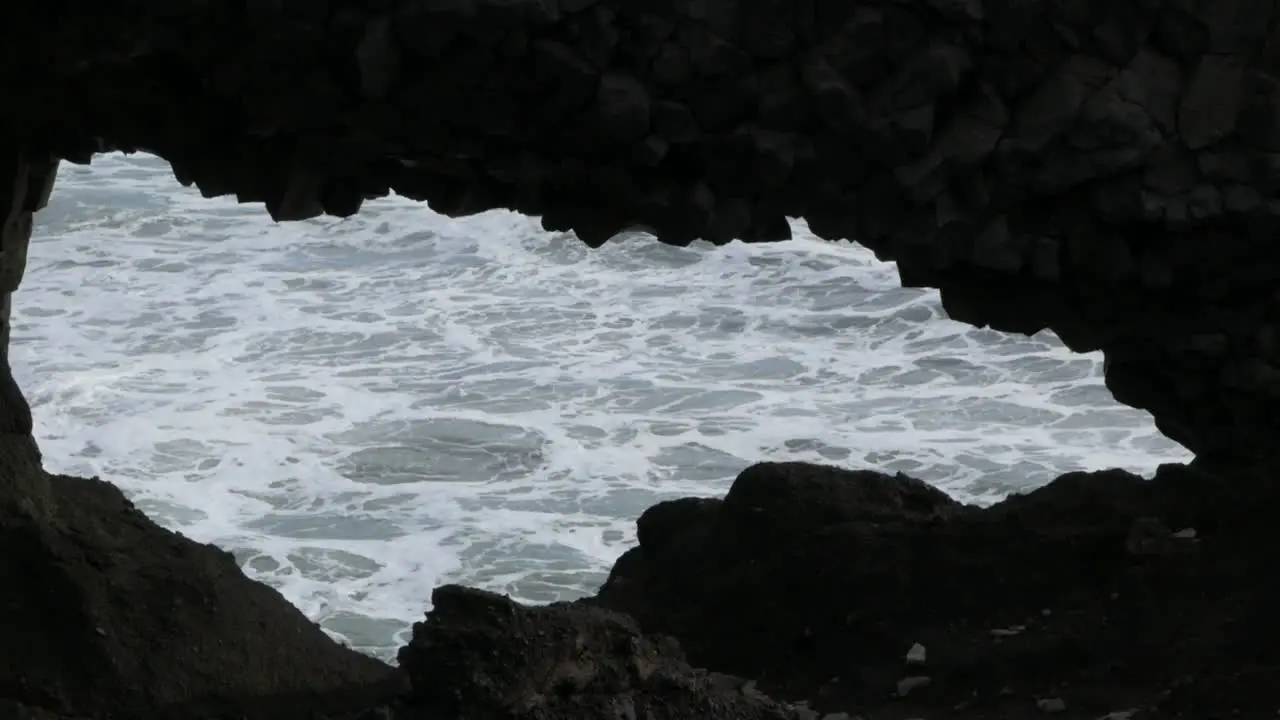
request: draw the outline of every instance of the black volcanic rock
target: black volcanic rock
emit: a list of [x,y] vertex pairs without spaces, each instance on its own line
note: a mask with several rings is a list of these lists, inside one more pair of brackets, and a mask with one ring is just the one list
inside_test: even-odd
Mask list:
[[[807,699],[820,711],[879,717],[1021,718],[1039,716],[1038,699],[1062,699],[1067,709],[1060,717],[1094,720],[1113,711],[1135,710],[1134,720],[1223,717],[1265,718],[1276,712],[1270,688],[1280,679],[1280,655],[1270,650],[1270,639],[1280,637],[1274,568],[1280,557],[1271,517],[1280,498],[1267,471],[1238,470],[1220,476],[1183,466],[1164,466],[1151,482],[1120,471],[1069,474],[1027,495],[1016,495],[988,509],[962,506],[911,478],[796,463],[764,463],[744,470],[724,501],[687,499],[661,504],[647,511],[638,524],[641,544],[621,557],[599,595],[586,603],[632,614],[645,632],[671,634],[687,649],[692,664],[759,679],[761,689],[777,698]],[[910,664],[905,656],[916,642],[928,650],[926,663]],[[928,683],[902,694],[900,681],[928,676]]]
[[746,680],[691,669],[674,639],[642,636],[632,619],[606,610],[570,604],[528,608],[493,593],[456,586],[436,588],[426,621],[415,624],[412,641],[399,652],[399,662],[414,686],[397,718],[527,718],[531,720],[569,720],[647,718],[667,720],[702,720],[708,718],[732,718],[736,720],[799,720],[796,710],[751,691]]
[[[0,697],[14,708],[23,703],[42,712],[85,718],[318,717],[359,709],[399,689],[398,673],[385,664],[337,644],[274,590],[243,576],[231,554],[158,527],[127,501],[115,486],[96,480],[56,476],[47,478],[51,499],[47,513],[0,512]],[[0,485],[0,508],[5,506],[6,486]],[[0,718],[10,711],[0,704]]]
[[725,499],[689,498],[655,505],[638,520],[640,546],[622,556],[596,598],[533,608],[485,591],[445,585],[399,655],[399,672],[334,643],[273,590],[244,578],[228,554],[154,526],[106,482],[58,476],[42,478],[50,493],[43,508],[9,506],[0,526],[0,720],[103,720],[121,718],[252,720],[656,719],[813,720],[826,717],[1000,719],[1049,713],[1071,720],[1096,720],[1114,711],[1131,720],[1203,720],[1210,717],[1271,718],[1280,660],[1270,640],[1280,636],[1274,568],[1280,559],[1272,515],[1280,497],[1269,470],[1166,466],[1150,482],[1120,471],[1068,474],[1045,487],[984,509],[962,505],[910,477],[797,463],[765,463],[745,469]]
[[169,159],[178,177],[207,193],[262,203],[278,221],[354,213],[362,201],[394,191],[452,215],[502,207],[540,216],[548,229],[571,230],[593,247],[633,226],[651,229],[664,243],[782,240],[790,236],[786,217],[806,218],[821,237],[856,240],[897,265],[905,285],[939,287],[950,317],[1021,334],[1052,328],[1073,350],[1106,352],[1108,385],[1120,401],[1152,412],[1161,431],[1199,455],[1226,462],[1276,458],[1280,418],[1280,309],[1272,295],[1280,270],[1280,202],[1270,200],[1280,188],[1280,37],[1270,4],[1242,0],[1085,3],[948,0],[628,2],[624,0],[389,0],[377,2],[101,2],[85,4],[29,3],[0,29],[0,88],[11,108],[0,137],[29,162],[88,161],[96,152],[148,150]]
[[[916,717],[1097,719],[1114,710],[1133,720],[1273,717],[1279,680],[1274,474],[1280,466],[1280,200],[1280,29],[1273,4],[1248,0],[1068,2],[949,0],[629,2],[625,0],[378,0],[374,2],[104,0],[17,4],[0,28],[0,85],[8,110],[0,124],[0,668],[0,717],[296,718],[413,716],[585,717],[775,717],[782,707],[724,678],[691,670],[660,633],[678,637],[695,665],[757,677],[770,693],[891,720]],[[947,315],[972,325],[1028,334],[1051,328],[1074,352],[1104,351],[1106,383],[1119,401],[1151,411],[1160,430],[1197,454],[1197,469],[1167,467],[1149,484],[1123,472],[1076,474],[987,510],[965,508],[906,478],[792,465],[751,468],[724,500],[687,500],[651,509],[639,521],[640,547],[624,555],[594,603],[538,609],[449,588],[405,655],[415,692],[396,698],[397,673],[335,645],[276,594],[243,578],[225,554],[156,528],[104,483],[42,474],[29,409],[8,368],[9,307],[23,274],[33,215],[47,203],[59,159],[82,163],[110,150],[156,152],[207,196],[235,194],[283,221],[356,213],[364,200],[398,192],[450,215],[513,207],[597,247],[625,228],[646,227],[667,243],[785,240],[789,217],[805,217],[821,237],[854,239],[896,264],[904,285],[939,287]],[[915,641],[930,648],[927,666],[903,668],[902,657]],[[638,627],[598,606],[635,614]]]

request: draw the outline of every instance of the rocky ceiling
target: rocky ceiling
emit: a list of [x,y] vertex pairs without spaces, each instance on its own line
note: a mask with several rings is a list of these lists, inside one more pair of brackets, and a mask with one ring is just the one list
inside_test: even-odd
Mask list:
[[[1108,385],[1120,401],[1152,411],[1161,430],[1205,459],[1270,459],[1280,425],[1280,245],[1276,241],[1280,171],[1280,46],[1272,3],[1255,0],[913,0],[242,0],[102,0],[92,3],[51,0],[22,6],[0,30],[0,84],[7,102],[0,129],[13,154],[37,169],[51,157],[86,163],[99,152],[146,150],[167,158],[180,182],[264,206],[278,221],[357,213],[362,201],[395,191],[452,216],[510,207],[597,246],[625,228],[644,227],[667,243],[779,240],[789,236],[788,217],[802,217],[823,238],[856,240],[897,264],[905,285],[940,287],[947,311],[958,320],[1027,334],[1049,327],[1075,350],[1106,352]],[[10,225],[40,205],[30,197],[9,213]]]

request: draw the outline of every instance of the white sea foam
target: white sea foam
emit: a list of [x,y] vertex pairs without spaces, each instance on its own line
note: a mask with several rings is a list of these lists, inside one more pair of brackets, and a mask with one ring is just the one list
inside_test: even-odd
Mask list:
[[1116,405],[1100,382],[1100,356],[1071,355],[1048,333],[1028,339],[975,329],[944,319],[935,293],[897,288],[896,270],[855,245],[821,242],[799,225],[795,242],[673,249],[636,235],[591,252],[567,235],[542,232],[535,220],[500,211],[453,221],[398,197],[371,203],[356,218],[273,225],[261,206],[203,197],[176,184],[163,161],[144,156],[107,156],[90,168],[64,167],[51,206],[41,214],[26,279],[16,301],[13,364],[37,416],[37,432],[52,470],[103,476],[118,483],[153,517],[197,539],[233,549],[251,574],[273,584],[332,632],[367,650],[388,656],[425,609],[431,588],[447,581],[474,583],[538,602],[590,593],[632,539],[634,517],[658,499],[722,494],[737,471],[759,459],[799,459],[907,471],[969,500],[989,501],[1071,470],[1119,466],[1144,473],[1187,454],[1155,433],[1148,415]]

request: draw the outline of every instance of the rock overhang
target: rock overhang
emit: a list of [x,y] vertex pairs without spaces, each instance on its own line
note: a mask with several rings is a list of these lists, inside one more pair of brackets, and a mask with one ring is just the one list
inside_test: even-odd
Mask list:
[[1152,411],[1161,430],[1203,457],[1269,457],[1280,420],[1280,304],[1272,287],[1279,278],[1280,172],[1280,42],[1268,4],[1231,1],[1131,0],[1101,4],[1001,0],[664,2],[625,0],[247,0],[241,3],[134,1],[26,6],[4,32],[10,111],[0,125],[29,154],[86,162],[97,152],[147,150],[168,159],[178,179],[206,193],[262,203],[276,220],[353,214],[364,200],[394,191],[452,216],[505,207],[541,217],[548,230],[570,230],[595,247],[626,228],[643,226],[667,243],[779,240],[789,236],[788,217],[803,217],[822,238],[852,238],[897,264],[905,284],[941,288],[945,308],[955,319],[1021,333],[1051,328],[1074,350],[1106,352],[1108,384],[1121,401]]

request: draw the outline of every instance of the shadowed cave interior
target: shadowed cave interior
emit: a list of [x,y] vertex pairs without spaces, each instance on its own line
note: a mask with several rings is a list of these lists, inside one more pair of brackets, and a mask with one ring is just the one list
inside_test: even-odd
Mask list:
[[[727,717],[753,717],[752,713],[777,713],[761,715],[762,717],[808,717],[807,712],[823,712],[819,717],[839,716],[842,708],[876,706],[868,701],[883,687],[882,694],[893,699],[889,707],[900,706],[902,712],[915,712],[921,705],[910,705],[911,692],[901,693],[902,683],[919,682],[913,679],[926,675],[881,676],[876,678],[877,671],[868,670],[870,677],[860,678],[855,686],[838,676],[822,681],[812,675],[816,668],[821,675],[829,661],[797,663],[794,657],[786,663],[787,669],[775,668],[756,653],[767,652],[766,657],[780,653],[780,648],[745,650],[736,648],[731,640],[720,635],[720,623],[696,615],[690,618],[684,609],[689,601],[682,597],[672,598],[665,589],[674,583],[681,597],[690,590],[690,581],[682,576],[690,570],[680,566],[692,561],[693,568],[699,568],[705,560],[696,554],[681,553],[681,560],[673,566],[664,558],[663,545],[674,541],[678,545],[689,541],[680,539],[683,531],[673,529],[675,540],[659,541],[654,539],[654,530],[646,532],[645,519],[651,527],[656,522],[667,524],[676,521],[663,518],[674,512],[676,518],[686,514],[694,523],[693,527],[706,527],[706,522],[697,520],[698,513],[712,512],[713,508],[707,505],[715,500],[678,501],[657,506],[642,519],[640,540],[642,549],[647,541],[652,547],[646,551],[650,557],[638,556],[636,552],[625,555],[615,568],[600,594],[577,604],[577,608],[564,615],[565,611],[552,609],[549,617],[537,617],[538,624],[547,628],[531,632],[550,633],[575,632],[579,637],[599,637],[603,639],[618,633],[625,635],[638,632],[625,625],[613,625],[616,622],[610,615],[602,618],[592,614],[598,612],[595,608],[602,605],[610,609],[625,611],[628,615],[642,619],[642,628],[656,627],[682,638],[688,638],[687,642],[697,659],[711,668],[741,674],[744,677],[759,677],[763,683],[777,683],[771,692],[785,693],[782,696],[788,699],[774,702],[747,686],[744,691],[740,681],[725,679],[718,675],[707,676],[705,687],[694,687],[691,697],[672,698],[666,690],[627,690],[621,693],[627,699],[623,701],[639,707],[674,708],[693,713],[690,717],[707,716],[707,712],[730,713]],[[884,520],[876,517],[877,512],[885,512],[885,509],[875,510],[887,502],[893,513],[906,511],[908,519],[921,510],[917,506],[935,506],[926,512],[930,524],[954,513],[958,519],[975,510],[951,509],[952,501],[940,494],[928,495],[937,491],[925,491],[920,485],[897,486],[888,476],[875,476],[873,472],[864,475],[850,473],[846,478],[844,471],[824,467],[800,465],[759,465],[744,472],[735,485],[742,492],[770,492],[765,503],[776,504],[781,515],[777,521],[783,525],[772,532],[795,534],[797,530],[787,526],[788,522],[800,521],[804,525],[816,524],[820,528],[831,522],[831,519],[821,519],[834,513],[834,517],[850,511],[849,519],[869,515],[869,518],[862,520],[871,522],[870,528],[878,526]],[[1108,472],[1069,482],[1067,477],[1038,494],[1051,493],[1043,500],[1043,508],[1034,503],[1021,511],[1034,519],[1037,513],[1051,513],[1042,522],[1061,516],[1062,508],[1056,507],[1056,502],[1081,503],[1081,498],[1073,496],[1082,492],[1086,499],[1090,493],[1101,493],[1105,503],[1120,502],[1122,506],[1103,513],[1102,517],[1093,520],[1099,524],[1090,531],[1104,537],[1124,536],[1121,553],[1136,558],[1162,557],[1173,558],[1177,563],[1186,560],[1182,554],[1188,551],[1175,546],[1158,547],[1156,550],[1149,550],[1142,544],[1180,543],[1163,524],[1176,518],[1188,518],[1186,506],[1162,514],[1154,529],[1147,528],[1149,519],[1144,513],[1150,509],[1142,506],[1147,502],[1135,497],[1125,498],[1139,489],[1130,483],[1138,483],[1139,485],[1166,483],[1170,488],[1188,483],[1186,475],[1171,475],[1162,469],[1155,481],[1140,481],[1124,474]],[[369,678],[359,684],[360,690],[348,690],[341,693],[341,705],[354,708],[337,715],[324,714],[337,717],[365,717],[370,711],[361,707],[373,705],[379,712],[401,713],[404,717],[484,717],[492,700],[483,699],[478,702],[481,710],[466,709],[468,706],[459,706],[458,701],[450,697],[438,697],[434,694],[411,691],[407,696],[398,688],[401,679],[394,674],[384,677],[385,672],[379,664],[367,665],[360,661],[355,666],[360,669],[344,668],[346,672]],[[432,679],[432,686],[436,686],[441,676],[453,677],[448,673],[458,672],[440,667],[436,659],[443,651],[451,657],[465,657],[485,642],[504,642],[503,637],[520,637],[521,629],[508,629],[495,636],[490,629],[481,631],[485,641],[476,641],[475,630],[469,628],[467,620],[444,620],[446,623],[453,623],[435,631],[445,633],[445,639],[432,640],[431,650],[427,650],[422,661],[409,651],[423,642],[422,631],[415,627],[413,644],[409,646],[410,650],[401,650],[400,665],[403,672],[423,673]],[[189,701],[173,702],[162,699],[146,699],[147,704],[158,702],[163,710],[175,717],[224,712],[221,707],[234,708],[230,712],[244,712],[247,709],[261,714],[260,717],[282,717],[301,712],[297,717],[316,717],[315,703],[290,696],[284,699],[270,692],[271,700],[256,695],[253,700],[199,699],[194,711]],[[436,618],[448,618],[460,602],[464,615],[473,612],[490,613],[485,609],[495,602],[503,602],[491,597],[465,594],[473,591],[443,589],[433,598],[437,606]],[[721,520],[719,533],[724,536],[708,540],[695,535],[699,538],[692,541],[701,548],[706,542],[713,548],[728,546],[733,554],[745,552],[750,556],[754,551],[751,549],[759,540],[750,541],[734,533],[732,519]],[[599,688],[588,691],[586,704],[580,697],[556,710],[573,713],[598,713],[588,716],[610,717],[615,712],[614,706],[599,707]],[[123,502],[112,497],[108,488],[99,489],[91,485],[77,485],[92,482],[67,477],[51,477],[55,490],[76,491],[76,504],[84,502],[79,493],[89,490],[110,493],[99,502],[109,507],[112,502]],[[1009,693],[1009,687],[987,688],[988,693],[997,700],[998,712],[1009,712],[1008,706],[1018,707],[1019,692]],[[947,668],[945,671],[954,677],[944,677],[939,683],[947,693],[947,686],[958,681],[979,686],[985,681],[972,677],[973,671],[960,668]],[[859,575],[848,582],[849,587],[865,586],[869,582],[882,587],[886,578],[874,573],[871,578],[860,577],[863,573],[875,572],[874,568],[858,567],[854,571]],[[147,527],[146,536],[137,540],[146,543],[149,548],[156,538],[150,537],[150,533],[165,533],[138,515],[136,521]],[[729,592],[736,596],[745,590],[732,585],[707,589],[709,595]],[[80,712],[102,702],[111,707],[118,707],[119,700],[105,701],[91,694],[88,707],[81,704],[78,711]],[[1002,668],[1001,679],[1016,678],[1020,674],[1011,670],[1006,659],[996,667]],[[926,693],[915,693],[926,710],[938,701]],[[811,497],[800,499],[800,506],[792,504],[797,501],[787,499],[786,492],[812,493]],[[759,608],[746,610],[748,618],[734,618],[734,626],[751,625],[750,612],[759,612]],[[772,584],[780,582],[776,575],[780,571],[768,569],[761,579]],[[1175,528],[1184,532],[1191,527],[1212,527],[1210,522],[1222,522],[1216,519],[1210,522],[1189,522],[1185,528]],[[867,637],[865,629],[857,637],[857,642],[885,642],[875,636]],[[946,647],[949,639],[942,638],[927,644],[928,647]],[[1203,498],[1195,497],[1192,502],[1202,517],[1205,508],[1200,507]],[[991,570],[1002,575],[1010,570],[995,563]],[[910,582],[913,586],[921,579],[908,574],[900,582]],[[287,609],[294,614],[293,622],[308,624],[295,610]],[[1068,551],[1068,558],[1080,552],[1074,541]],[[975,611],[963,603],[951,612]],[[1018,624],[1011,624],[1013,637],[1022,633]],[[938,540],[948,545],[957,541],[945,535]],[[812,630],[796,628],[794,631],[806,637]],[[318,633],[313,641],[323,644],[329,642]],[[1007,502],[996,506],[996,510],[1009,512]],[[678,675],[689,672],[678,665],[672,672]],[[994,610],[1008,612],[997,605],[996,608],[983,607],[984,613]],[[156,591],[150,587],[136,589],[149,595]],[[1055,491],[1067,495],[1067,500],[1056,498],[1052,494]],[[470,678],[459,679],[459,685],[464,686],[473,681]],[[770,592],[767,589],[750,590],[753,595]],[[755,524],[759,519],[752,520],[753,535],[761,528]],[[1190,482],[1199,483],[1205,481],[1193,474]],[[1015,528],[1030,520],[1018,517]],[[1082,705],[1090,713],[1094,708],[1088,701]],[[324,705],[335,702],[326,692]],[[802,584],[794,580],[782,581],[789,586]],[[937,564],[943,570],[949,568],[946,560]],[[778,632],[786,633],[786,623],[781,623]],[[744,666],[742,658],[753,656],[760,658],[749,660]],[[53,707],[76,708],[78,706],[53,704]],[[449,592],[464,592],[456,600]],[[1045,698],[1033,698],[1036,708]],[[776,483],[781,482],[792,488],[786,491]],[[481,668],[487,665],[487,661],[474,661]],[[1086,568],[1088,574],[1099,572],[1097,568]],[[111,698],[112,690],[98,690]],[[23,704],[24,712],[38,712]],[[522,660],[517,664],[523,668],[530,661]],[[787,700],[805,702],[801,705],[792,705]],[[929,595],[945,593],[940,587]],[[557,653],[565,650],[556,650],[554,644],[548,652]],[[248,589],[248,586],[235,589],[237,594]],[[275,600],[285,608],[288,605],[282,599]],[[794,545],[786,553],[790,554],[798,551]],[[808,613],[816,609],[807,601]],[[927,500],[915,496],[924,491]],[[1020,573],[1034,576],[1024,567]],[[1138,503],[1137,506],[1124,507],[1124,503]],[[1153,709],[1153,713],[1165,713],[1164,709]],[[872,717],[895,717],[884,713]],[[1028,585],[1046,582],[1034,579]],[[918,615],[912,618],[912,625],[918,623]],[[113,603],[108,594],[102,601]],[[710,574],[706,570],[695,570],[699,574]],[[769,623],[777,623],[771,612]],[[635,583],[644,588],[641,592],[635,589]],[[189,583],[193,579],[187,576],[182,582]],[[839,487],[847,484],[849,490],[840,490]],[[842,497],[846,492],[853,492],[851,497]],[[608,650],[598,652],[608,658]],[[844,559],[831,559],[843,565]],[[730,629],[731,634],[737,634],[739,629]],[[1120,518],[1107,517],[1116,512]],[[803,548],[806,542],[801,539],[799,547]],[[95,626],[92,631],[97,635],[99,626]],[[1119,533],[1122,521],[1125,532]],[[451,633],[461,633],[459,637],[452,637]],[[1027,652],[1019,647],[1015,653]],[[665,652],[661,649],[643,652]],[[785,493],[774,498],[772,493]],[[649,575],[658,571],[658,578]],[[898,643],[889,641],[890,648]],[[878,542],[893,542],[890,538]],[[224,563],[231,559],[223,555]],[[1036,558],[1035,562],[1043,562],[1043,558]],[[1145,538],[1149,532],[1154,539]],[[701,503],[694,507],[689,502]],[[520,672],[532,671],[527,667]],[[1019,500],[1015,498],[1015,511]],[[67,717],[80,717],[73,713]],[[1153,717],[1162,717],[1161,714],[1153,714]],[[863,490],[853,490],[861,485]],[[842,687],[842,682],[852,686]],[[962,528],[965,520],[959,520]],[[715,553],[726,550],[710,550]],[[795,561],[794,555],[787,561]],[[162,595],[173,591],[162,591]],[[811,706],[819,709],[810,711]],[[1185,486],[1179,492],[1187,491]],[[867,614],[874,618],[874,612]],[[822,652],[815,655],[822,658]],[[31,717],[45,717],[37,714]],[[691,628],[687,623],[695,623]],[[262,677],[255,678],[259,683]],[[540,666],[535,662],[533,668]]]
[[[1280,380],[1276,174],[1280,99],[1274,7],[1245,0],[1084,3],[967,2],[637,3],[620,0],[429,3],[389,0],[382,3],[45,3],[23,6],[0,31],[8,114],[0,123],[0,195],[7,198],[0,249],[4,355],[0,400],[0,712],[20,718],[771,718],[1054,717],[1089,719],[1273,717],[1280,661],[1274,646],[1277,544],[1271,528]],[[572,604],[529,608],[480,591],[444,585],[393,668],[335,644],[273,590],[244,578],[230,554],[156,527],[107,482],[44,472],[28,406],[9,368],[10,307],[24,275],[32,225],[51,195],[59,161],[144,149],[167,159],[180,182],[263,206],[275,221],[355,214],[365,200],[396,192],[450,216],[513,208],[596,247],[626,228],[647,228],[663,243],[781,240],[797,216],[822,238],[854,238],[897,267],[904,285],[937,287],[952,319],[1028,335],[1050,327],[1073,351],[1105,353],[1107,386],[1120,402],[1152,412],[1157,428],[1196,455],[1145,480],[1121,471],[1070,473],[1041,489],[980,510],[905,476],[792,463],[762,463],[741,472],[723,499],[692,498],[655,505],[637,520],[637,546],[620,558],[597,596]]]

